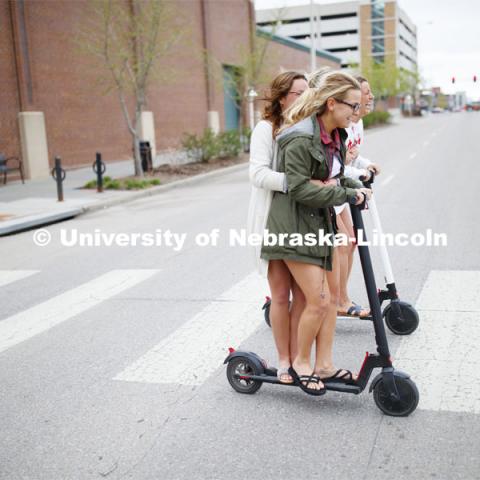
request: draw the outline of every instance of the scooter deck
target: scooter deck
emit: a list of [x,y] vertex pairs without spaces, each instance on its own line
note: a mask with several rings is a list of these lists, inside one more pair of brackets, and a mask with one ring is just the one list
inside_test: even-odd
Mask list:
[[[276,370],[270,368],[266,370],[266,373],[258,375],[245,375],[249,380],[259,381],[263,383],[275,384],[284,386],[288,386],[299,387],[294,383],[287,383],[281,382],[278,378],[276,374]],[[360,386],[353,383],[349,384],[344,383],[340,382],[330,381],[325,381],[324,384],[326,389],[331,391],[335,391],[347,393],[358,394],[363,390]]]
[[341,314],[337,314],[337,318],[345,319],[350,320],[362,320],[373,321],[373,317],[370,315],[361,317],[359,316],[353,316]]

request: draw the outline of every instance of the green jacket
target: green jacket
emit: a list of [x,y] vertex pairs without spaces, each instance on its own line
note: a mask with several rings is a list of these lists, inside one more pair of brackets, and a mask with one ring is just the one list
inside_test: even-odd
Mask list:
[[[344,129],[340,129],[342,164],[341,172],[338,177],[341,186],[318,187],[310,182],[311,179],[326,180],[329,174],[325,148],[320,139],[320,128],[315,114],[289,128],[277,137],[279,171],[286,173],[288,193],[274,192],[266,227],[269,233],[276,235],[298,233],[303,236],[308,233],[318,236],[320,231],[333,236],[333,227],[329,207],[341,205],[354,199],[356,195],[355,189],[362,187],[361,182],[343,176],[344,168],[343,164],[346,152],[345,141],[347,134]],[[284,245],[266,241],[262,248],[260,256],[266,260],[285,259],[320,265],[328,270],[332,269],[333,246],[316,244],[312,246],[303,244],[299,245],[285,240]]]

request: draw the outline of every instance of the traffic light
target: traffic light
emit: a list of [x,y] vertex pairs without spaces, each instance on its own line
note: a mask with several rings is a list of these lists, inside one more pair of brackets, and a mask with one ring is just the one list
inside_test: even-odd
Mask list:
[[473,77],[473,82],[477,83],[475,82],[477,82],[477,77],[475,74]]
[[456,83],[455,82],[455,78],[453,75],[452,80],[452,84]]

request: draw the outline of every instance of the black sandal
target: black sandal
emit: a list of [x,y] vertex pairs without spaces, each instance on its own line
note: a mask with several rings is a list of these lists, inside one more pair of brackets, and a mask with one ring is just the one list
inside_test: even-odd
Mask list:
[[312,395],[319,396],[325,394],[326,390],[325,386],[319,389],[308,388],[309,383],[314,383],[319,384],[321,380],[313,371],[310,375],[301,375],[299,376],[293,367],[289,367],[288,373],[292,376],[295,385],[299,387],[306,393]]
[[[353,378],[353,375],[351,371],[346,369],[338,369],[333,375],[326,377],[319,377],[322,382],[341,383],[347,384],[356,382],[356,379]],[[343,374],[341,373],[344,372]]]

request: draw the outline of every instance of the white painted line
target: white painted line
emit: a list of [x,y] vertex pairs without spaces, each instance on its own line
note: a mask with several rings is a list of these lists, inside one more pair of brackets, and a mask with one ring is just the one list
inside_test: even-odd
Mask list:
[[393,174],[391,175],[384,180],[380,185],[382,187],[387,185],[393,180],[394,176]]
[[0,270],[0,288],[6,285],[28,277],[35,274],[39,272],[38,270]]
[[411,154],[409,158],[410,160],[414,159],[417,155],[417,153],[415,152]]
[[84,284],[10,317],[0,321],[0,353],[49,329],[63,322],[132,287],[156,274],[159,270],[113,270]]
[[425,140],[423,143],[423,146],[426,147],[430,144],[430,141],[429,140]]
[[116,376],[114,380],[166,384],[201,385],[223,362],[227,355],[228,346],[236,348],[256,330],[263,322],[263,315],[259,308],[259,300],[268,289],[266,280],[254,272],[236,284],[179,328]]
[[419,408],[426,410],[461,412],[480,414],[480,330],[479,326],[480,308],[478,302],[480,290],[480,271],[431,271],[417,303],[420,319],[419,328],[411,337],[404,337],[395,356],[395,367],[410,374],[420,391],[420,399]]

